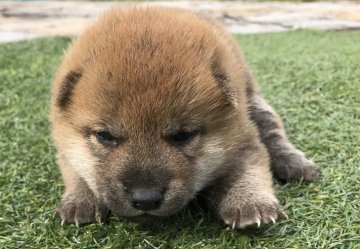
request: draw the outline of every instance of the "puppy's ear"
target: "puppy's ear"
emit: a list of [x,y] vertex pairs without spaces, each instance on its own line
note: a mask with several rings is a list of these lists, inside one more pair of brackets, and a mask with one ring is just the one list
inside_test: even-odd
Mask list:
[[71,101],[71,97],[74,89],[79,80],[81,79],[82,75],[81,71],[77,70],[73,70],[75,71],[70,71],[66,74],[61,83],[59,88],[58,95],[56,99],[56,103],[59,108],[63,110],[67,108]]
[[231,65],[232,58],[227,58],[223,55],[229,54],[222,50],[223,48],[219,47],[215,50],[211,60],[211,72],[220,89],[230,103],[236,107],[238,104],[236,94],[233,87],[234,81],[236,76],[234,75],[233,70],[236,70],[234,66],[235,65]]

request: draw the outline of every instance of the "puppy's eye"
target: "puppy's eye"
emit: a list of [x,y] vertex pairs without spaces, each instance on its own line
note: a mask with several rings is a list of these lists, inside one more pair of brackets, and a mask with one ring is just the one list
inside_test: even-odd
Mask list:
[[110,133],[105,131],[100,131],[102,132],[96,132],[95,135],[98,141],[102,144],[106,146],[110,146],[112,147],[117,145],[119,140]]
[[197,132],[195,131],[188,131],[182,130],[177,132],[173,134],[172,134],[167,137],[167,140],[171,143],[178,146],[184,145],[190,142],[197,134]]

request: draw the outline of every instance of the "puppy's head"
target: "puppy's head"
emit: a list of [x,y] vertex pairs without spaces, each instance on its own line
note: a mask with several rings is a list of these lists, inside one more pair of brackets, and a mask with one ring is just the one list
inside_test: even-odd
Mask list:
[[[54,87],[52,116],[54,140],[59,153],[78,175],[84,179],[98,198],[103,202],[117,215],[128,217],[136,217],[144,215],[167,216],[178,211],[203,188],[220,175],[236,141],[239,117],[236,108],[235,94],[229,89],[230,73],[226,71],[219,53],[219,45],[215,36],[203,21],[190,14],[174,11],[176,15],[160,9],[151,9],[139,10],[134,9],[126,12],[114,11],[107,14],[74,42],[66,55],[55,80]],[[168,23],[164,23],[162,15],[167,15]]]

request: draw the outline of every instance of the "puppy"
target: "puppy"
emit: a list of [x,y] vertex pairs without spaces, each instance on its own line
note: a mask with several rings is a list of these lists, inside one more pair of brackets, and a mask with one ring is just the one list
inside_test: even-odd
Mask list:
[[53,83],[51,111],[52,135],[57,152],[57,160],[65,185],[65,192],[57,210],[62,221],[78,225],[92,222],[97,218],[103,219],[110,211],[118,216],[136,219],[168,216],[178,212],[202,190],[223,222],[235,228],[266,224],[286,216],[274,193],[271,174],[284,181],[313,180],[318,176],[318,167],[288,141],[280,118],[261,96],[236,44],[231,36],[216,22],[186,11],[155,7],[143,8],[113,9],[102,16],[71,44],[64,57]]

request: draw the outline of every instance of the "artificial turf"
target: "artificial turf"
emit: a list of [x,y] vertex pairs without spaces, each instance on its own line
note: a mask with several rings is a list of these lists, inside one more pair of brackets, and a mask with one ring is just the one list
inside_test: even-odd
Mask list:
[[205,212],[186,210],[177,216],[156,224],[140,225],[113,217],[108,224],[95,224],[77,228],[73,225],[60,226],[59,220],[53,218],[53,213],[62,193],[63,187],[54,159],[54,150],[50,140],[48,116],[51,78],[69,41],[69,38],[50,38],[21,42],[0,44],[0,248],[212,248],[360,248],[360,60],[360,33],[309,31],[299,31],[286,33],[238,36],[237,38],[266,98],[283,117],[291,140],[311,158],[321,166],[321,177],[317,182],[310,184],[276,184],[279,199],[286,209],[290,218],[259,230],[237,231],[229,230]]

